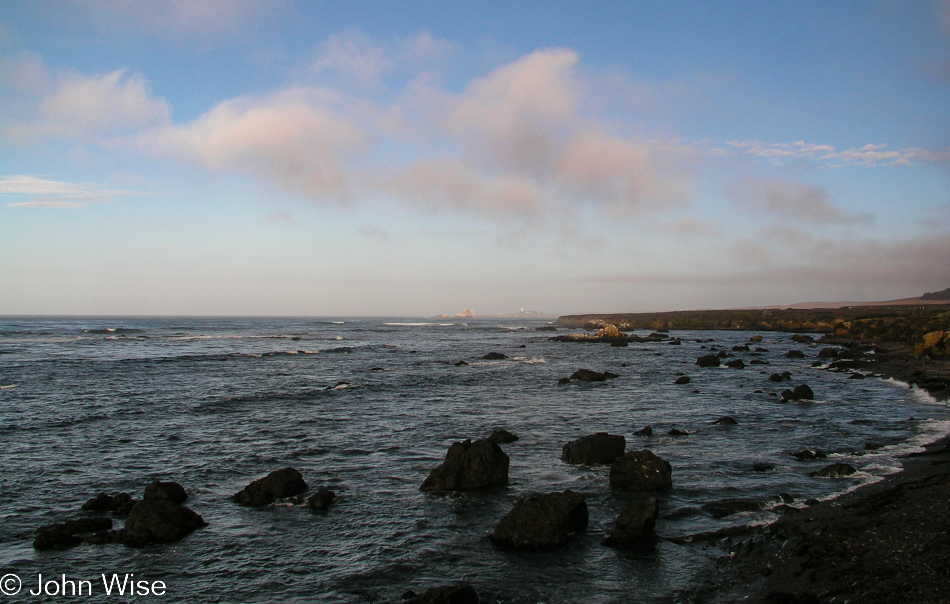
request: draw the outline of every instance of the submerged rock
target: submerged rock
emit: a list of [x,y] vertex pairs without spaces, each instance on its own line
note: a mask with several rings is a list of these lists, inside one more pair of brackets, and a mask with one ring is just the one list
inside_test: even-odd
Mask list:
[[724,416],[719,418],[712,423],[722,425],[736,425],[739,423],[735,419],[729,416]]
[[766,504],[760,500],[740,499],[728,499],[704,504],[700,507],[712,516],[717,519],[739,513],[753,511],[759,511],[765,508]]
[[605,433],[597,433],[569,442],[563,446],[561,459],[569,463],[581,465],[608,464],[624,454],[626,443],[623,435],[612,435]]
[[774,373],[768,378],[770,381],[779,383],[783,381],[791,381],[791,373],[787,371],[780,373]]
[[849,464],[843,463],[836,463],[809,474],[814,477],[838,478],[854,474],[857,470]]
[[610,486],[627,490],[656,491],[668,489],[672,487],[671,474],[671,465],[647,449],[636,451],[630,451],[612,463],[610,473]]
[[796,350],[790,350],[784,355],[788,358],[794,358],[798,359],[807,358],[803,351]]
[[518,436],[504,429],[495,430],[488,438],[491,441],[498,444],[507,444],[519,440]]
[[492,543],[498,546],[533,549],[558,547],[566,544],[571,533],[587,526],[589,515],[584,495],[570,490],[561,493],[555,492],[542,495],[531,495],[520,499],[499,523],[489,537]]
[[795,452],[790,455],[801,461],[808,461],[820,459],[824,459],[828,456],[825,452],[811,449],[808,449]]
[[442,464],[433,469],[419,489],[423,491],[450,490],[456,491],[469,490],[506,484],[508,480],[509,458],[497,443],[489,439],[483,439],[473,442],[469,439],[451,445]]
[[618,377],[618,375],[610,372],[604,372],[602,373],[586,369],[579,369],[572,374],[569,379],[574,380],[593,382],[598,382]]
[[686,376],[682,376],[678,378],[677,378],[674,383],[678,385],[681,385],[690,383],[691,379],[690,377]]
[[741,369],[745,368],[744,362],[740,359],[735,359],[727,362],[725,366],[736,369]]
[[495,352],[491,352],[481,357],[482,360],[504,360],[510,358],[506,355],[501,353]]
[[316,493],[308,498],[307,501],[308,506],[316,510],[326,510],[336,500],[336,496],[335,492],[325,487],[321,487]]
[[648,498],[644,499],[636,499],[627,503],[622,509],[616,521],[614,530],[603,540],[604,545],[615,547],[622,547],[638,543],[645,537],[652,533],[659,513],[659,504],[657,498]]
[[797,400],[814,400],[814,394],[812,390],[809,386],[802,384],[794,388],[794,390],[784,390],[781,394],[782,401]]
[[83,541],[80,535],[110,530],[112,526],[112,520],[108,518],[96,517],[69,520],[62,523],[56,523],[43,526],[36,531],[33,543],[34,549],[43,550],[75,546]]
[[307,490],[307,485],[300,473],[292,467],[287,467],[270,473],[265,477],[254,481],[233,496],[234,501],[240,504],[255,507],[265,506],[281,498],[290,497],[302,493]]
[[649,437],[653,436],[653,430],[651,426],[647,426],[633,433],[636,436],[640,436]]
[[133,499],[129,493],[122,492],[115,495],[109,495],[105,493],[100,493],[96,497],[89,500],[81,507],[82,511],[99,512],[110,512],[118,516],[127,516],[131,510],[132,507],[137,501]]
[[408,604],[478,604],[479,600],[479,596],[474,588],[467,584],[464,583],[456,585],[449,585],[430,588],[420,595],[411,594],[404,601]]

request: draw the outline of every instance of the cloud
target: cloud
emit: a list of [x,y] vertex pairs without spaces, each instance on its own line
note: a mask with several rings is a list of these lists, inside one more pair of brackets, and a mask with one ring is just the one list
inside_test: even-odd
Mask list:
[[20,143],[33,142],[47,138],[103,138],[136,133],[147,127],[171,122],[171,108],[165,100],[152,94],[151,85],[142,75],[122,69],[103,74],[87,76],[72,72],[55,73],[48,70],[39,58],[31,55],[21,55],[12,60],[4,59],[0,64],[0,76],[9,76],[7,88],[20,96],[15,100],[7,99],[14,112],[25,118],[18,121],[10,120],[4,129],[7,136]]
[[766,159],[774,165],[784,165],[795,161],[806,162],[833,167],[839,167],[843,165],[885,166],[907,166],[915,164],[915,160],[933,163],[950,163],[950,150],[937,151],[915,148],[892,150],[885,144],[867,144],[857,148],[851,148],[839,151],[832,145],[808,143],[801,141],[790,143],[766,143],[752,139],[740,141],[734,140],[726,142],[732,150],[741,154]]
[[323,91],[312,89],[297,89],[262,98],[242,98],[223,102],[190,124],[160,128],[143,134],[140,141],[143,147],[169,156],[189,158],[212,170],[225,170],[251,174],[289,190],[319,200],[332,199],[343,201],[350,196],[350,186],[345,161],[366,149],[370,137],[347,117],[332,110],[327,102],[330,98]]
[[822,187],[799,182],[773,178],[771,179],[746,179],[730,187],[727,192],[733,203],[752,210],[792,219],[821,224],[852,222],[862,224],[873,222],[873,217],[866,214],[852,214],[842,211],[829,201],[829,195]]
[[455,45],[441,38],[436,38],[426,31],[411,37],[400,38],[391,43],[379,42],[355,30],[329,36],[319,47],[317,58],[310,67],[310,72],[315,75],[332,74],[370,89],[382,87],[385,76],[408,67],[416,67],[441,60],[456,50]]
[[90,23],[99,28],[127,32],[131,30],[158,37],[173,38],[218,36],[235,33],[280,10],[285,3],[278,0],[71,0],[59,6],[71,9],[62,17]]
[[13,175],[0,178],[0,195],[28,196],[33,198],[28,200],[8,203],[8,207],[23,208],[65,208],[74,209],[97,203],[113,203],[116,197],[140,194],[133,191],[113,189],[104,189],[98,186],[84,183],[72,183],[43,179],[25,175]]
[[511,215],[527,216],[537,214],[542,208],[542,196],[537,184],[529,178],[517,176],[507,176],[493,177],[482,175],[463,162],[452,158],[419,161],[380,183],[382,189],[412,204],[436,211],[448,209],[496,217]]

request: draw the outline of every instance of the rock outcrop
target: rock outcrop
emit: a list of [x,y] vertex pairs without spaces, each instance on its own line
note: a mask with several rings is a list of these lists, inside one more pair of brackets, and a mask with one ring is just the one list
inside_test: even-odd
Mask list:
[[514,507],[498,524],[489,538],[496,546],[533,549],[558,547],[567,543],[570,534],[585,527],[588,522],[588,512],[584,495],[570,490],[559,493],[555,492],[542,495],[530,495],[519,500]]
[[130,547],[141,547],[156,543],[166,543],[180,540],[195,530],[208,525],[201,516],[190,509],[174,502],[168,498],[146,498],[134,505],[124,527],[116,536],[116,540]]
[[255,507],[265,506],[279,499],[296,495],[304,492],[308,487],[301,474],[291,466],[272,472],[264,477],[254,481],[233,496],[234,501],[240,504]]
[[671,465],[647,449],[636,451],[631,451],[615,460],[611,466],[610,473],[610,485],[620,489],[640,491],[657,491],[671,488],[672,484],[671,476],[672,472]]
[[488,438],[489,440],[498,444],[507,444],[519,440],[518,436],[504,429],[496,429]]
[[646,498],[644,499],[636,499],[627,503],[622,509],[616,521],[614,530],[604,539],[604,544],[613,547],[622,547],[636,544],[652,533],[659,513],[659,504],[657,498]]
[[792,390],[784,390],[781,394],[782,401],[814,400],[814,394],[812,390],[809,386],[804,384],[797,386]]
[[419,489],[423,491],[437,491],[441,490],[462,491],[504,485],[508,480],[509,458],[495,441],[484,439],[473,442],[469,439],[451,445],[442,464],[433,469]]
[[604,464],[609,464],[624,454],[626,444],[624,436],[604,433],[597,433],[569,442],[563,446],[561,459],[571,464],[583,465]]
[[81,535],[104,531],[109,531],[112,527],[112,520],[108,518],[96,517],[89,517],[70,520],[65,522],[46,525],[36,531],[33,543],[33,548],[39,550],[54,549],[75,546],[83,541]]
[[854,467],[849,464],[843,463],[834,463],[810,474],[810,475],[815,477],[836,478],[847,476],[853,474],[857,471]]

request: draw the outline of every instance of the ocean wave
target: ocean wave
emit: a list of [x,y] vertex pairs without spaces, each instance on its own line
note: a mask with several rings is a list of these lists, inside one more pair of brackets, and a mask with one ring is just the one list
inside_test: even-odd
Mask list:
[[89,334],[112,335],[141,333],[146,330],[139,329],[118,327],[116,328],[83,329],[83,332]]

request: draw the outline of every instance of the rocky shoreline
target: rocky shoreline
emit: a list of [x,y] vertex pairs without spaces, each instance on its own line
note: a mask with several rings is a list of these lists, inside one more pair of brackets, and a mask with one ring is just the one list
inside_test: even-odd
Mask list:
[[[843,496],[802,509],[790,508],[774,523],[726,538],[721,544],[728,553],[716,563],[716,576],[706,578],[685,597],[694,603],[759,602],[781,604],[803,604],[832,602],[905,603],[950,603],[950,509],[950,434],[926,446],[924,451],[904,457],[901,471]],[[824,340],[864,348],[870,353],[851,361],[855,369],[867,370],[886,379],[892,378],[923,389],[939,400],[948,401],[950,378],[950,362],[913,356],[913,345],[893,341],[880,345],[839,341],[828,337]]]

